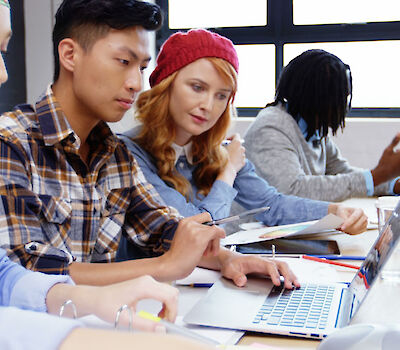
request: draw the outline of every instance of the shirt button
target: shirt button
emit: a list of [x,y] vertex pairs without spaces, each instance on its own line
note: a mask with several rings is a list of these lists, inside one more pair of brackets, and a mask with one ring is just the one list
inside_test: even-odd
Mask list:
[[184,163],[182,162],[180,162],[179,165],[182,170],[184,167]]

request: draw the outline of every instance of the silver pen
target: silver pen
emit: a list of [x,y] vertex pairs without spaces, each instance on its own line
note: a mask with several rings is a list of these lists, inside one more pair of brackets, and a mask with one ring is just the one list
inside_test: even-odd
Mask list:
[[224,218],[216,220],[205,222],[203,224],[208,226],[224,224],[236,221],[242,218],[247,216],[252,215],[266,211],[270,209],[270,207],[266,206],[267,207],[263,207],[250,210],[244,212],[237,215],[231,216]]
[[176,334],[196,340],[203,343],[215,346],[220,344],[220,343],[210,338],[201,335],[189,329],[182,326],[177,325],[152,314],[146,311],[140,311],[136,314],[141,317],[152,321],[157,322],[163,325],[168,333],[172,333]]

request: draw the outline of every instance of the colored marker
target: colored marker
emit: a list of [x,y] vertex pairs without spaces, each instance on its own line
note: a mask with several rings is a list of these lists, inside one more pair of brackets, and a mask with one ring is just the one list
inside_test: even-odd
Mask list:
[[348,264],[343,263],[325,259],[321,258],[318,258],[313,256],[303,255],[302,258],[305,259],[323,263],[325,263],[340,266],[359,270],[359,266]]

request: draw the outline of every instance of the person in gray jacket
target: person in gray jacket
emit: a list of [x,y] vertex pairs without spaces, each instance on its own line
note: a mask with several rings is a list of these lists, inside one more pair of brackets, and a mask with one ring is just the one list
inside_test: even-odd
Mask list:
[[328,135],[329,129],[334,136],[339,128],[343,129],[345,125],[345,118],[351,107],[352,91],[352,80],[350,67],[334,55],[322,50],[308,50],[295,58],[284,68],[278,83],[274,102],[262,109],[247,131],[244,138],[247,158],[254,163],[258,174],[283,193],[324,201],[341,201],[351,197],[363,197],[367,196],[396,194],[400,193],[400,153],[393,150],[400,140],[400,133],[396,134],[389,146],[385,149],[376,167],[371,170],[354,167],[340,155],[340,151]]

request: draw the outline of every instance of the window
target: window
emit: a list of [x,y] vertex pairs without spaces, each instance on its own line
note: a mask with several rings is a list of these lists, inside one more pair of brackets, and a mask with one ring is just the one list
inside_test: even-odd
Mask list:
[[394,108],[400,105],[400,101],[397,86],[400,79],[400,68],[397,68],[396,57],[400,59],[400,41],[359,41],[355,42],[340,42],[297,44],[284,44],[284,66],[292,59],[308,49],[318,48],[329,52],[337,56],[351,68],[353,81],[353,93],[352,108],[358,108],[366,107],[369,108]]
[[238,50],[240,68],[238,93],[235,102],[240,116],[255,116],[260,108],[273,101],[275,85],[283,66],[300,53],[311,48],[320,48],[335,54],[351,67],[353,78],[353,108],[349,115],[366,117],[373,116],[400,117],[400,99],[396,95],[396,85],[400,80],[400,69],[397,63],[400,59],[400,1],[396,0],[281,0],[277,1],[259,0],[246,1],[242,0],[176,0],[156,1],[162,8],[167,17],[162,30],[157,33],[157,48],[175,31],[201,27],[210,29],[231,39]]
[[293,0],[293,21],[294,25],[306,25],[329,24],[352,23],[385,22],[396,21],[400,21],[400,2],[397,0],[382,0],[378,1],[372,0],[319,0]]
[[[272,44],[265,44],[261,45],[235,45],[239,60],[239,68],[238,91],[235,100],[235,105],[238,106],[245,107],[262,106],[266,104],[266,101],[272,101],[274,97],[275,87],[275,46]],[[252,89],[245,88],[254,85],[255,80],[260,83],[260,88]]]
[[183,0],[169,0],[169,7],[168,11],[169,17],[169,28],[174,29],[193,28],[204,27],[202,28],[217,27],[233,27],[256,26],[265,26],[267,23],[267,8],[265,0],[253,0],[250,7],[246,1],[240,0],[203,0],[199,1]]

